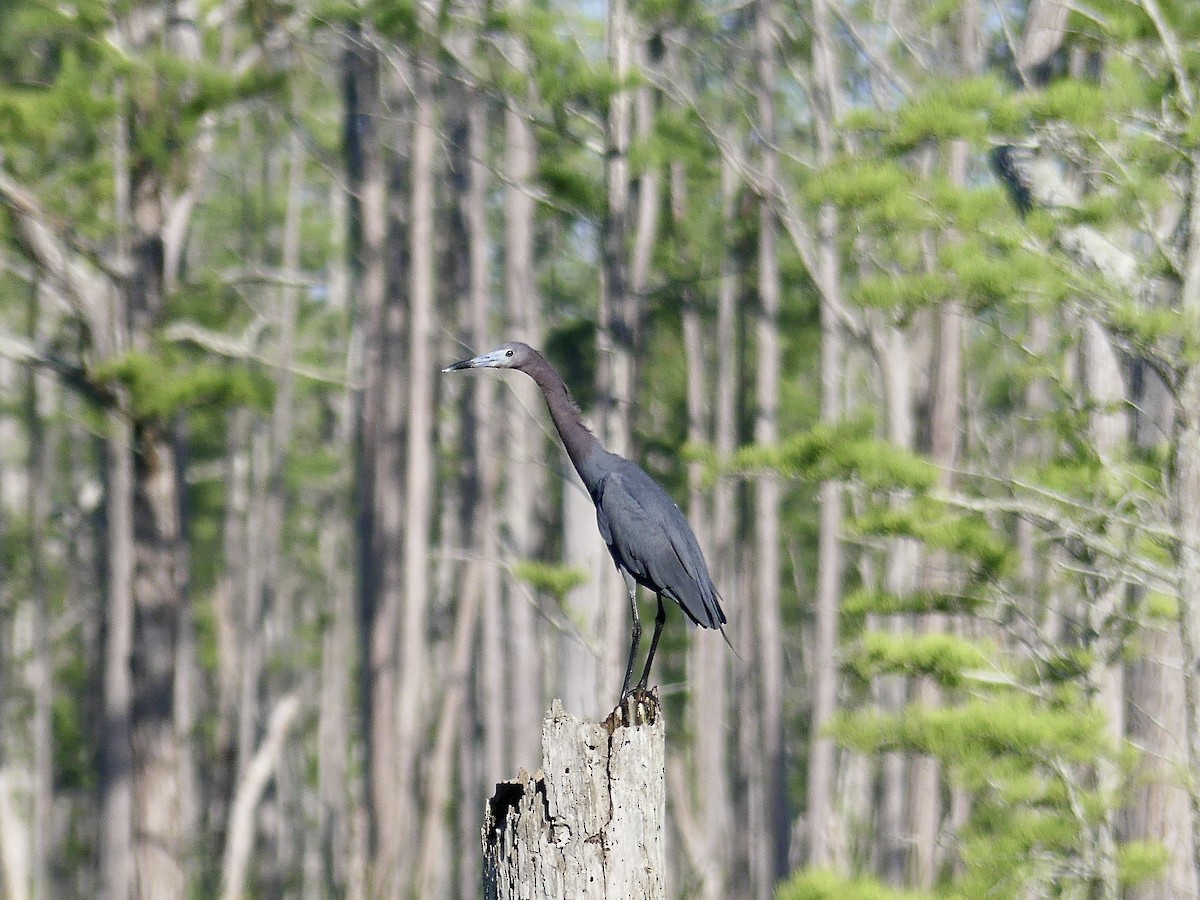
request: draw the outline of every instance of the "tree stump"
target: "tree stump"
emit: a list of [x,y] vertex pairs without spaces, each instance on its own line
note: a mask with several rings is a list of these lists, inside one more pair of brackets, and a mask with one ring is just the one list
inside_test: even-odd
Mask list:
[[516,780],[499,783],[487,807],[483,832],[485,897],[491,900],[619,900],[626,898],[660,900],[664,897],[665,727],[656,691],[628,697],[603,723],[587,722],[566,714],[559,700],[554,700],[543,724],[543,768],[532,776],[522,769]]

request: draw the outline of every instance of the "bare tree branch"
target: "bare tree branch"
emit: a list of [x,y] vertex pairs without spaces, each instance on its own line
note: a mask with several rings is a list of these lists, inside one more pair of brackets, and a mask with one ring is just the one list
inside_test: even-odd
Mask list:
[[266,735],[252,759],[234,797],[225,849],[222,876],[222,899],[231,900],[241,897],[254,839],[254,817],[264,792],[278,766],[284,742],[300,711],[300,701],[297,692],[287,695],[277,704],[270,717]]
[[0,332],[0,356],[24,365],[45,368],[58,374],[68,386],[78,390],[94,401],[106,406],[113,407],[117,402],[116,397],[102,385],[93,381],[86,369],[59,356],[51,351],[40,348],[22,338]]
[[[72,239],[65,228],[54,226],[52,217],[33,194],[0,165],[0,203],[8,209],[14,221],[18,240],[27,253],[58,285],[77,312],[87,324],[95,340],[107,341],[110,294],[120,273],[102,266],[92,252],[85,252],[78,242]],[[108,352],[108,347],[97,347],[103,352]]]
[[273,369],[288,371],[297,376],[321,383],[342,387],[359,388],[356,383],[348,382],[344,376],[323,371],[301,363],[285,363],[267,356],[255,348],[257,337],[264,324],[258,319],[243,336],[237,337],[210,330],[191,322],[181,321],[175,322],[163,328],[162,337],[166,340],[179,343],[191,343],[211,353],[233,359],[257,362]]

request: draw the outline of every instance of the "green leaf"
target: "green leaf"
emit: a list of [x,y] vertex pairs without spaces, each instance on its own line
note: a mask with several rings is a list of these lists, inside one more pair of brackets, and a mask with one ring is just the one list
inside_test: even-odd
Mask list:
[[590,577],[584,570],[574,567],[550,564],[527,559],[514,562],[513,569],[514,576],[538,591],[543,591],[555,597],[561,605],[570,591],[588,581]]
[[1103,714],[1092,708],[1062,710],[1039,706],[1026,697],[1014,694],[947,707],[930,707],[911,705],[899,714],[859,713],[841,713],[830,726],[830,733],[845,745],[862,752],[904,751],[931,755],[948,762],[960,763],[981,757],[1016,757],[1033,763],[1052,755],[1078,762],[1089,762],[1105,744]]
[[143,421],[164,421],[189,408],[213,404],[224,407],[247,406],[262,409],[268,408],[273,400],[273,386],[269,380],[245,368],[223,365],[178,363],[175,358],[136,351],[131,351],[97,366],[91,376],[98,382],[118,381],[128,389],[134,417]]
[[966,614],[972,613],[982,605],[983,599],[977,595],[944,593],[928,591],[920,591],[902,595],[866,589],[860,589],[846,595],[841,602],[840,610],[842,615],[848,617],[862,617],[868,615],[907,615],[929,613]]
[[805,869],[778,887],[775,894],[775,900],[932,900],[933,894],[888,887],[868,876],[861,876],[849,878],[824,869]]
[[946,688],[960,687],[970,671],[988,668],[990,658],[996,654],[993,648],[971,642],[951,634],[935,633],[920,635],[897,635],[884,632],[869,632],[861,638],[858,646],[850,650],[845,660],[844,666],[865,681],[883,675],[923,676],[931,678]]

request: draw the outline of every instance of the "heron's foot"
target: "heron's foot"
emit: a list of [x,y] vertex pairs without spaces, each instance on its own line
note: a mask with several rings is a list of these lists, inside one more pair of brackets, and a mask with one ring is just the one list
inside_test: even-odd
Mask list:
[[603,723],[611,734],[617,727],[630,726],[638,726],[652,723],[657,719],[660,709],[660,704],[657,687],[649,690],[640,684],[631,690],[624,692],[618,705]]

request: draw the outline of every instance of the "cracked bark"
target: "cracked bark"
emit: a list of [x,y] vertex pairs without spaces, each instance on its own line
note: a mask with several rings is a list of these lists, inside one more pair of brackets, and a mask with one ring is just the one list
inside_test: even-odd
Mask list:
[[[554,700],[542,728],[543,769],[532,775],[522,769],[516,780],[499,783],[487,807],[483,831],[485,896],[490,900],[571,898],[575,900],[604,900],[633,897],[660,900],[664,897],[665,724],[655,696],[645,695],[622,706],[623,720],[616,720],[617,711],[603,723],[581,720],[565,713],[560,701]],[[623,724],[636,716],[637,725]]]

